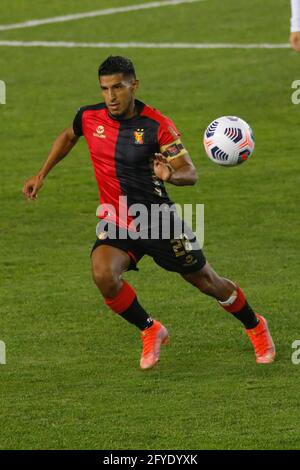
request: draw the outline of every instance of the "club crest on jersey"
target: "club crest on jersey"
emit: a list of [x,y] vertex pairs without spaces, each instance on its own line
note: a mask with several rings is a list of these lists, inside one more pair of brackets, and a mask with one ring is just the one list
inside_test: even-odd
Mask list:
[[96,128],[96,132],[92,134],[94,135],[93,136],[100,138],[106,138],[106,135],[104,134],[105,128],[104,130],[104,126],[100,125]]
[[135,144],[140,145],[144,144],[144,129],[136,129],[138,130],[134,131]]

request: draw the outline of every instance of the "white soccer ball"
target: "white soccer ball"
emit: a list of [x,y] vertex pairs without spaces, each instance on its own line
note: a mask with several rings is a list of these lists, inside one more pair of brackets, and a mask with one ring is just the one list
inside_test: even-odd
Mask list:
[[253,133],[251,127],[241,118],[234,116],[223,116],[213,121],[207,128],[204,135],[204,144],[205,150],[209,158],[215,163],[225,166],[234,166],[242,163],[246,161],[251,157],[255,145]]

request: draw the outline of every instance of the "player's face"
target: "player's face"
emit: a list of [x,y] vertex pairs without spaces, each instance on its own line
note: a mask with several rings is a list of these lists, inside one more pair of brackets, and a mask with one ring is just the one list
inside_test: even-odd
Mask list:
[[127,78],[121,73],[117,74],[102,76],[99,79],[102,92],[105,103],[109,110],[110,114],[116,117],[129,118],[134,115],[134,101],[135,95],[138,85],[138,80],[131,78]]

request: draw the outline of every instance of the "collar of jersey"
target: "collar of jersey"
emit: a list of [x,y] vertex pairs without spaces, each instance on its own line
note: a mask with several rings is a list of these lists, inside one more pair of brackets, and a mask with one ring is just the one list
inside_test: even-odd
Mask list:
[[136,99],[135,102],[135,107],[137,111],[137,114],[136,114],[130,118],[126,119],[124,119],[113,116],[108,112],[109,117],[113,120],[115,121],[130,122],[137,118],[139,118],[139,116],[143,109],[145,105],[144,103]]

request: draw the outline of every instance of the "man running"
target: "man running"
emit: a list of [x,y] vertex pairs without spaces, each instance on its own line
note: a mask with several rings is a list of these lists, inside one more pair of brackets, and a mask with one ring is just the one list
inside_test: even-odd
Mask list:
[[[34,199],[51,169],[70,152],[80,137],[84,136],[88,144],[100,196],[100,208],[98,212],[100,223],[95,244],[91,255],[93,279],[109,308],[140,330],[143,347],[140,362],[141,369],[151,369],[159,361],[161,345],[169,341],[168,331],[159,321],[152,318],[139,302],[134,288],[122,278],[125,271],[132,269],[138,270],[137,265],[142,256],[148,255],[160,266],[167,270],[179,273],[185,281],[190,283],[203,293],[216,299],[221,306],[241,322],[254,348],[257,363],[272,363],[275,357],[275,348],[265,318],[252,310],[241,288],[233,282],[218,275],[206,260],[191,230],[172,209],[173,205],[165,189],[165,182],[181,186],[194,185],[197,181],[197,173],[192,161],[180,138],[180,134],[171,120],[135,98],[139,83],[131,60],[118,56],[110,56],[99,67],[99,80],[104,102],[80,108],[71,127],[67,128],[57,137],[43,166],[37,174],[25,182],[23,192],[27,199]],[[131,209],[137,204],[147,210],[142,224]],[[152,207],[161,207],[159,218],[153,223]],[[163,225],[166,219],[172,222],[169,235],[165,236]]]

